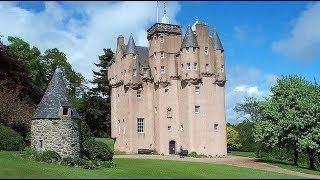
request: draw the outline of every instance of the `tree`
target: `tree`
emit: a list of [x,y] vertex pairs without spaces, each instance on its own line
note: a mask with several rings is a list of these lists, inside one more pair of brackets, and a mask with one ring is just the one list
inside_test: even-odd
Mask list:
[[47,82],[49,82],[55,70],[59,65],[60,68],[61,66],[64,71],[67,87],[69,90],[69,92],[72,97],[76,97],[80,95],[80,93],[84,91],[82,90],[85,88],[83,84],[86,82],[85,78],[79,73],[75,72],[70,64],[67,60],[66,54],[55,48],[52,49],[47,49],[44,54],[43,57],[44,60],[48,66],[49,67],[47,75]]
[[235,130],[239,133],[239,141],[241,145],[241,146],[239,149],[239,150],[249,152],[255,151],[256,149],[256,145],[257,145],[254,141],[253,135],[253,131],[254,125],[256,123],[246,120],[245,120],[240,123],[234,126]]
[[298,158],[300,145],[299,144],[299,139],[303,138],[303,132],[307,131],[306,126],[303,107],[308,100],[306,99],[309,95],[308,87],[308,83],[302,77],[295,75],[290,75],[277,80],[277,85],[271,88],[272,95],[270,99],[267,99],[264,103],[260,103],[261,117],[261,121],[257,122],[254,133],[255,141],[259,142],[263,145],[272,147],[273,146],[278,146],[287,148],[293,150],[294,156],[294,165],[298,166]]
[[238,131],[236,131],[233,127],[229,126],[225,126],[227,127],[227,143],[228,151],[231,150],[238,150],[241,146],[240,141],[240,137]]
[[23,40],[19,38],[10,36],[8,36],[8,40],[10,44],[7,47],[10,53],[15,56],[17,60],[23,63],[26,67],[28,72],[28,76],[32,79],[33,85],[39,90],[43,92],[46,88],[48,84],[46,76],[47,75],[48,67],[41,59],[41,54],[38,48],[34,47],[31,48],[29,44]]
[[258,103],[259,103],[256,98],[252,97],[246,97],[244,103],[237,103],[237,104],[233,110],[240,114],[241,117],[244,118],[249,121],[255,121],[259,120],[259,117],[260,115]]
[[110,99],[111,89],[108,78],[108,70],[107,68],[108,64],[113,58],[114,53],[109,49],[104,49],[104,54],[99,57],[99,63],[94,65],[100,68],[99,72],[93,71],[94,77],[91,83],[97,86],[90,89],[87,93],[83,94],[82,98],[82,102],[80,107],[79,112],[83,117],[88,125],[92,133],[97,137],[111,137],[111,104]]

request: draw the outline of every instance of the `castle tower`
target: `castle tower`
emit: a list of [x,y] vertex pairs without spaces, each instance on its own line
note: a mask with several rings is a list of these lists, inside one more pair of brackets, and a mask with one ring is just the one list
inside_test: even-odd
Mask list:
[[76,110],[72,104],[70,99],[68,95],[68,91],[65,84],[62,71],[58,68],[57,68],[42,99],[33,115],[31,125],[31,148],[37,151],[52,150],[56,152],[63,157],[75,157],[80,155],[80,147],[79,132],[80,134],[79,121],[80,117]]

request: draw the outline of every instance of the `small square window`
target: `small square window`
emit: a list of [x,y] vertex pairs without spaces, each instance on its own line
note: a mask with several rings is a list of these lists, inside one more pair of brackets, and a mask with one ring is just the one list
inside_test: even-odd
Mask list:
[[218,124],[214,124],[214,130],[217,131],[218,131]]
[[161,67],[160,73],[163,74],[165,73],[165,68],[166,67],[162,66]]
[[196,53],[196,49],[197,48],[193,47],[193,53]]
[[168,131],[171,131],[171,126],[168,126]]
[[200,106],[195,106],[195,113],[200,113]]
[[133,76],[136,76],[137,72],[137,70],[135,69],[133,69]]
[[194,63],[194,70],[197,70],[197,63]]
[[141,90],[137,90],[137,98],[139,98],[139,100],[142,96],[142,91]]
[[165,94],[168,94],[169,93],[169,89],[166,88],[165,90]]
[[164,43],[164,37],[162,36],[160,36],[160,43]]
[[187,70],[190,70],[191,68],[191,67],[190,63],[187,63]]
[[164,53],[165,52],[161,51],[161,59],[165,58],[164,57]]
[[209,64],[206,64],[205,67],[205,71],[208,72],[209,70]]
[[195,86],[195,94],[200,94],[200,86]]
[[205,47],[205,54],[208,55],[208,47]]
[[189,53],[189,47],[186,48],[186,53]]

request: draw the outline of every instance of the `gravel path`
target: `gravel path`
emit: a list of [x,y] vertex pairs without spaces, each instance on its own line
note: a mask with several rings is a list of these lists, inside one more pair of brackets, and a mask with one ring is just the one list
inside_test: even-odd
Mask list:
[[298,176],[306,178],[316,179],[320,179],[320,176],[302,173],[282,168],[266,163],[257,161],[257,159],[253,158],[234,156],[229,156],[225,158],[195,158],[189,157],[181,158],[180,159],[178,155],[168,155],[164,156],[158,155],[145,155],[138,154],[134,155],[114,155],[114,158],[127,158],[148,159],[152,159],[173,160],[184,161],[199,162],[212,163],[219,164],[223,164],[249,168],[262,170],[276,172],[281,173]]

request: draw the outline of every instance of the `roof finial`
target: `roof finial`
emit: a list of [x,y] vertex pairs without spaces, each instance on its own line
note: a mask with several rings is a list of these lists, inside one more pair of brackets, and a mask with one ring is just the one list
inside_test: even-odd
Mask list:
[[198,22],[198,16],[196,16],[196,22]]
[[158,1],[157,2],[157,10],[156,8],[157,12],[157,24],[159,21],[159,14]]
[[166,15],[166,1],[164,1],[164,15]]
[[169,24],[170,22],[170,20],[166,13],[166,1],[164,1],[164,15],[163,15],[161,23],[164,23]]

